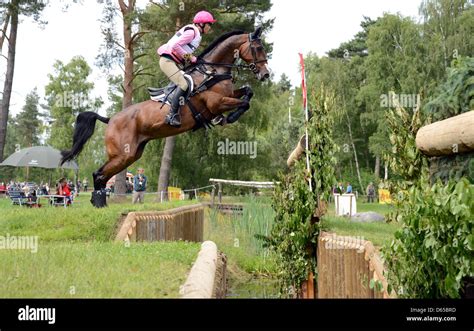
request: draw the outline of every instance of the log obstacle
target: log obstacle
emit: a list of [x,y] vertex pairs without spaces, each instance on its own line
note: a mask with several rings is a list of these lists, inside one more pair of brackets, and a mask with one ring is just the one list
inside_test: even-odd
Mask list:
[[430,178],[432,183],[439,178],[445,183],[450,179],[458,179],[462,177],[466,177],[472,182],[474,182],[474,111],[470,111],[453,117],[424,126],[417,131],[416,142],[417,148],[425,155],[429,157],[430,171]]
[[[388,285],[385,275],[385,270],[381,257],[371,242],[354,237],[341,236],[325,232],[321,232],[318,241],[317,259],[318,263],[317,298],[395,298],[397,294],[388,292]],[[379,284],[379,291],[376,286],[370,288],[371,281]]]
[[115,241],[165,241],[184,240],[196,242],[202,242],[203,238],[204,212],[204,206],[200,204],[188,206],[158,212],[132,212],[127,215],[116,237]]
[[[276,183],[274,182],[265,182],[247,181],[233,180],[219,179],[209,178],[209,182],[213,184],[217,184],[218,190],[218,203],[222,205],[222,185],[224,184],[236,186],[247,187],[262,189],[273,189]],[[213,207],[215,202],[215,186],[211,193],[211,207]]]
[[225,298],[227,285],[226,282],[226,258],[224,254],[219,252],[215,243],[211,241],[206,241],[201,245],[201,249],[184,285],[181,287],[180,292],[182,298]]
[[428,156],[442,156],[472,152],[474,152],[474,110],[450,118],[427,125],[419,129],[416,136],[416,144],[418,149],[424,154]]
[[218,211],[223,214],[238,215],[243,215],[244,204],[233,204],[229,203],[225,204],[221,203],[219,204],[214,205],[214,209]]
[[304,152],[305,151],[306,141],[306,135],[303,135],[300,139],[296,147],[295,148],[289,156],[287,160],[287,166],[290,167],[299,159]]

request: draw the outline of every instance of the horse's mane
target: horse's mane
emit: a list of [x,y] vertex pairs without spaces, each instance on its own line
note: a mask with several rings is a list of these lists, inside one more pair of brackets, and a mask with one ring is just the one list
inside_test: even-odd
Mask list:
[[230,32],[229,32],[222,35],[217,38],[199,54],[199,57],[202,58],[209,53],[218,45],[224,41],[232,36],[241,34],[245,34],[246,32],[242,30],[235,30]]

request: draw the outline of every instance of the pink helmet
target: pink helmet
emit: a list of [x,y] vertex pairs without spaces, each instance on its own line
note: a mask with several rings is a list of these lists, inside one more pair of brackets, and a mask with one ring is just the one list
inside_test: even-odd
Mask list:
[[206,11],[201,11],[197,13],[194,18],[193,23],[214,23],[217,21],[213,18],[212,14]]

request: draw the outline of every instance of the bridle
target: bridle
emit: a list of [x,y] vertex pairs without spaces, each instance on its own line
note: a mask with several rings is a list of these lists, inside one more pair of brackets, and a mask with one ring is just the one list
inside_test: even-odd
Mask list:
[[[200,64],[225,67],[241,69],[247,69],[251,70],[254,74],[258,74],[259,70],[257,67],[257,63],[268,62],[266,55],[264,59],[260,60],[257,59],[257,50],[263,47],[260,37],[255,37],[249,32],[248,37],[249,45],[245,51],[240,55],[242,56],[251,51],[252,57],[252,62],[248,64],[223,63],[216,63],[204,61],[200,59],[195,65],[200,65]],[[258,42],[257,46],[253,45],[253,42]]]
[[[249,64],[248,63],[248,68],[255,74],[259,73],[258,72],[257,63],[267,62],[267,58],[260,60],[257,59],[257,50],[259,49],[263,49],[263,46],[260,38],[258,37],[254,38],[250,32],[249,35],[249,46],[246,51],[245,54],[249,52],[249,50],[250,50],[252,54],[252,60],[254,61]],[[254,46],[252,42],[258,42],[258,46]]]

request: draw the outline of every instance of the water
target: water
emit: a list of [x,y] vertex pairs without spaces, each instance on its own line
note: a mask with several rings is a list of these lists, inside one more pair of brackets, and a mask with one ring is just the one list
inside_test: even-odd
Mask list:
[[279,288],[277,280],[269,278],[263,277],[254,277],[246,281],[231,279],[229,281],[229,286],[226,297],[229,299],[232,298],[257,299],[259,298],[264,299],[279,298]]

